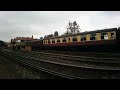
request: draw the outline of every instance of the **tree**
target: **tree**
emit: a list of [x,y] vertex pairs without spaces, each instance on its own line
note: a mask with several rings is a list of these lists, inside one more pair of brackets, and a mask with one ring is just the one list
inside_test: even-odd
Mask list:
[[40,39],[43,39],[43,37],[40,37]]
[[69,20],[69,22],[67,26],[67,31],[63,34],[65,35],[77,33],[81,32],[79,31],[81,30],[79,25],[78,25],[76,21],[75,20],[72,24]]
[[55,31],[54,34],[54,36],[58,36],[58,31]]

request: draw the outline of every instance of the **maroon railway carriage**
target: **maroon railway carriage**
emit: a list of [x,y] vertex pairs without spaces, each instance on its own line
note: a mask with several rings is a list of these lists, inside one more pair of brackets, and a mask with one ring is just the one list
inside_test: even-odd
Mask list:
[[32,41],[30,44],[32,50],[38,50],[42,49],[43,44],[43,40],[34,40],[36,41]]
[[106,29],[94,31],[84,32],[79,33],[75,34],[60,36],[46,38],[38,40],[32,41],[30,44],[30,45],[33,51],[34,50],[47,49],[58,50],[68,50],[72,51],[70,50],[81,51],[91,51],[89,52],[96,51],[103,51],[101,52],[110,51],[120,51],[119,48],[120,50],[120,29],[114,28],[109,28],[111,29]]
[[69,35],[55,37],[45,38],[44,37],[43,44],[44,49],[49,49],[64,50],[71,50],[86,51],[86,50],[89,51],[111,51],[115,50],[119,51],[120,45],[119,46],[120,36],[120,31],[118,27],[118,29],[116,28],[109,28],[111,29],[106,29],[94,31],[85,32]]

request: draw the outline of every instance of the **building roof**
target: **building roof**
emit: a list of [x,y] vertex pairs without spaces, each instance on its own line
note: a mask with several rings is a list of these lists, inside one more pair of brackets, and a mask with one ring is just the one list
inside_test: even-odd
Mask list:
[[18,40],[27,40],[34,41],[34,38],[28,37],[17,37],[13,39],[11,39],[11,42],[16,42]]
[[61,38],[70,36],[81,35],[89,34],[96,33],[106,32],[111,31],[116,31],[118,29],[116,28],[111,28],[107,29],[103,29],[99,30],[91,31],[82,32],[74,34],[70,34],[61,36],[53,37],[44,38],[44,39],[48,39]]

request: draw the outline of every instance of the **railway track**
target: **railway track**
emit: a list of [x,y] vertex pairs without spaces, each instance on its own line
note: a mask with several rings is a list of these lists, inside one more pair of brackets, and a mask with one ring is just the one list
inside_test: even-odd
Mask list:
[[[119,58],[102,58],[92,57],[88,57],[74,56],[57,54],[47,53],[40,52],[36,53],[38,52],[34,53],[36,52],[28,53],[24,53],[24,56],[22,52],[18,52],[20,53],[16,53],[16,56],[20,56],[28,59],[32,59],[41,61],[40,59],[44,59],[45,60],[41,60],[45,62],[51,63],[64,65],[77,67],[86,68],[96,69],[111,70],[120,70],[120,62]],[[13,54],[15,54],[14,51]]]
[[[81,56],[76,55],[72,56],[74,55],[71,55],[67,54],[69,55],[61,54],[52,53],[40,52],[33,51],[31,52],[26,52],[28,53],[24,52],[24,54],[38,56],[50,57],[49,56],[52,58],[66,59],[67,61],[67,59],[70,60],[79,61],[84,59],[84,61],[98,62],[107,63],[120,63],[119,60],[120,62],[120,58],[118,56],[120,56],[120,54],[118,54],[117,57],[114,57],[112,53],[110,56],[112,57],[101,56],[103,55],[101,54],[100,53],[101,57],[96,56],[92,57],[94,56],[84,56],[86,55],[83,56],[79,55]],[[20,51],[19,54],[21,53]],[[116,62],[117,61],[119,62]]]
[[[108,53],[96,52],[83,52],[69,51],[59,51],[59,52],[55,50],[39,50],[37,51],[31,51],[34,53],[44,53],[48,54],[46,53],[51,54],[56,54],[60,55],[58,54],[63,55],[61,54],[66,55],[70,55],[74,56],[72,55],[76,56],[87,57],[85,56],[90,57],[96,57],[103,58],[101,57],[108,58],[120,58],[120,53],[110,53],[112,52]],[[10,50],[10,49],[9,48],[9,50]],[[19,52],[20,52],[20,51],[19,50]]]
[[[91,79],[90,78],[94,79],[99,78],[104,78],[104,77],[108,78],[110,75],[110,79],[112,77],[119,78],[120,69],[119,65],[120,66],[118,62],[119,62],[119,58],[113,58],[112,60],[114,60],[116,59],[117,62],[113,61],[115,62],[108,60],[112,58],[103,58],[107,60],[106,61],[102,58],[101,62],[100,59],[99,62],[93,62],[93,61],[97,61],[99,60],[95,60],[91,59],[90,61],[89,59],[89,63],[88,63],[88,59],[93,57],[80,57],[80,58],[84,58],[86,60],[80,60],[78,59],[79,57],[77,56],[76,55],[77,59],[77,60],[74,59],[76,58],[70,59],[70,55],[64,55],[66,56],[62,55],[62,58],[58,58],[60,57],[58,56],[62,54],[55,54],[40,52],[28,52],[30,53],[17,52],[9,50],[4,50],[7,52],[5,52],[9,57],[11,56],[16,57],[16,55],[18,59],[21,58],[21,61],[19,62],[25,63],[32,66],[32,67],[39,68],[37,67],[41,68],[41,70],[45,71],[52,74],[66,78],[70,78],[71,79],[75,78],[82,79],[87,78]],[[35,65],[38,64],[41,63],[42,67]],[[52,68],[51,67],[53,67],[53,66],[56,67],[57,71]],[[49,68],[47,67],[43,67],[45,66],[52,66],[50,67]],[[65,67],[62,70],[60,69],[61,67]],[[69,57],[69,60],[68,58],[66,59],[65,57]],[[59,68],[59,70],[58,68],[57,70],[57,66]],[[92,62],[91,64],[91,60],[92,60]],[[97,59],[95,58],[95,56],[94,59]],[[107,64],[102,64],[105,63]],[[81,62],[82,61],[84,62]],[[106,62],[103,62],[104,61]],[[106,75],[103,75],[104,74]]]
[[67,74],[61,72],[57,72],[60,70],[56,70],[48,69],[47,67],[43,67],[43,66],[47,66],[49,65],[45,65],[49,63],[44,64],[46,63],[44,63],[41,64],[42,66],[39,65],[40,63],[38,61],[30,59],[23,58],[21,57],[17,57],[14,55],[10,56],[12,55],[4,52],[1,52],[0,54],[12,60],[14,60],[20,63],[28,66],[32,68],[46,72],[50,74],[51,74],[61,77],[69,79],[82,79],[84,78],[77,77]]
[[40,50],[36,51],[32,51],[35,52],[39,52],[52,53],[58,54],[71,55],[82,56],[95,57],[104,57],[111,58],[115,57],[120,58],[120,53],[116,52],[117,53],[108,52],[110,53],[105,52],[107,53],[99,52],[84,52],[70,51],[59,51],[59,52],[55,50]]

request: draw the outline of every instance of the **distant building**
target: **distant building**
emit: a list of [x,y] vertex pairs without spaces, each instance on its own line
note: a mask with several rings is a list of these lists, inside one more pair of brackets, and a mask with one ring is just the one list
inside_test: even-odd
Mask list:
[[11,39],[11,43],[24,42],[34,41],[33,35],[32,37],[17,37],[13,39]]
[[8,47],[11,47],[12,49],[12,47],[17,45],[24,46],[25,44],[25,43],[36,40],[32,37],[34,36],[31,37],[17,37],[13,39],[11,39],[11,41],[8,45]]
[[49,35],[45,35],[44,38],[53,37],[55,35],[51,34]]

